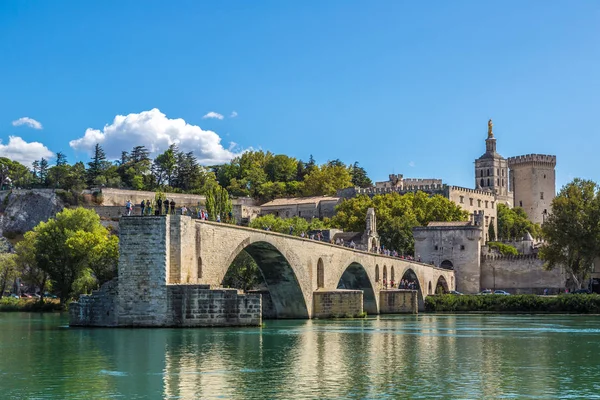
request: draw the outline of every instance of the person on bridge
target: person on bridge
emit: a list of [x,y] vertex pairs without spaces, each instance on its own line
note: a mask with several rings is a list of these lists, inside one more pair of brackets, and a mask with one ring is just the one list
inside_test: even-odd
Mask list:
[[141,209],[141,213],[142,217],[144,215],[145,207],[146,207],[145,200],[142,200],[141,204],[140,205]]
[[162,209],[162,200],[159,198],[158,197],[157,203],[157,207],[155,211],[155,215],[161,215]]
[[165,215],[168,215],[169,213],[169,200],[167,199],[165,199],[164,203]]
[[174,199],[171,199],[170,204],[170,208],[172,216],[173,215],[175,215],[175,203]]
[[130,216],[132,211],[132,205],[131,200],[127,200],[126,205],[126,212],[128,216]]

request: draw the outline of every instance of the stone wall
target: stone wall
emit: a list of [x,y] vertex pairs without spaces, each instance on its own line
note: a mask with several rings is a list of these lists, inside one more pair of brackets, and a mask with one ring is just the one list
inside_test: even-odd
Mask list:
[[416,290],[382,290],[380,293],[380,313],[383,314],[409,313],[416,314],[418,313],[418,296]]
[[338,290],[324,291],[320,290],[313,293],[313,318],[328,318],[335,317],[358,316],[363,313],[363,290]]
[[264,290],[259,289],[255,290],[250,290],[246,292],[249,294],[257,294],[261,295],[262,299],[262,319],[276,319],[277,315],[276,310],[274,305],[269,290]]
[[522,255],[518,256],[481,256],[481,289],[499,289],[508,291],[512,294],[523,293],[533,293],[542,294],[544,289],[548,289],[552,292],[556,292],[560,289],[564,288],[566,284],[564,271],[560,268],[555,269],[547,272],[543,267],[544,262],[533,255]]
[[119,278],[119,297],[118,305],[119,325],[132,326],[163,326],[167,324],[167,286],[170,269],[169,263],[170,255],[170,216],[122,217],[119,226],[120,233]]
[[212,290],[206,285],[168,285],[167,300],[168,308],[171,314],[168,322],[169,326],[188,327],[233,326],[258,326],[262,325],[261,308],[261,296],[257,294],[239,294],[237,289],[216,289]]
[[93,291],[91,295],[81,295],[78,302],[74,302],[70,303],[69,307],[70,325],[75,326],[107,326],[105,327],[117,326],[118,322],[116,310],[117,310],[116,303],[118,299],[118,280],[117,278],[103,284],[99,290]]
[[[120,206],[124,207],[127,201],[131,200],[136,207],[139,214],[139,205],[142,200],[154,200],[156,193],[149,191],[142,191],[118,189],[104,188],[101,190],[103,198],[102,205],[109,206]],[[173,199],[178,207],[185,205],[189,207],[196,207],[199,203],[203,208],[206,200],[205,196],[175,193],[164,193],[165,197],[169,199]]]

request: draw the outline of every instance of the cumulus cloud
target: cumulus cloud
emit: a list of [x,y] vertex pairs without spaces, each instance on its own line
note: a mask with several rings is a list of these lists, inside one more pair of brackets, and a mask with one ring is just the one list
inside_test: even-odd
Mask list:
[[230,118],[236,118],[238,115],[239,114],[235,111],[232,111],[230,115]]
[[221,114],[212,111],[210,112],[209,112],[202,117],[204,119],[214,119],[223,120],[224,118],[225,117]]
[[208,165],[227,162],[237,155],[232,146],[225,148],[221,143],[221,139],[218,134],[212,131],[202,129],[198,126],[189,124],[183,119],[170,119],[157,108],[139,113],[132,113],[126,116],[117,115],[111,124],[107,125],[101,130],[88,128],[83,137],[69,142],[70,146],[75,150],[91,153],[96,143],[101,144],[110,160],[119,158],[122,151],[130,151],[134,146],[143,145],[147,147],[152,157],[163,152],[172,144],[177,144],[180,150],[186,152],[193,152],[201,164]]
[[38,142],[26,142],[21,137],[13,136],[9,136],[8,144],[3,144],[0,139],[0,157],[5,157],[15,161],[17,161],[29,167],[33,161],[43,158],[48,159],[54,157],[53,152],[49,150],[46,146]]
[[32,128],[35,129],[41,130],[42,128],[42,124],[38,121],[32,118],[27,117],[23,117],[11,122],[13,126],[20,126],[24,125]]

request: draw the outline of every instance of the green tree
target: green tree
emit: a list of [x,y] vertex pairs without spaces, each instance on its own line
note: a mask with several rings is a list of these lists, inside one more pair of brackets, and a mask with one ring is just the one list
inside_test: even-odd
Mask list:
[[352,178],[349,170],[346,166],[339,164],[339,160],[335,160],[319,167],[313,168],[311,172],[306,175],[304,179],[304,194],[307,196],[318,196],[327,195],[331,196],[336,194],[337,190],[346,188],[352,186]]
[[158,186],[171,186],[176,171],[177,163],[177,157],[178,149],[176,144],[172,144],[167,150],[155,158],[153,166],[153,172]]
[[49,278],[49,274],[40,268],[39,267],[36,260],[36,238],[37,234],[33,230],[25,233],[23,240],[17,243],[15,247],[16,253],[16,263],[18,272],[23,281],[27,282],[34,286],[39,288],[40,292],[40,302],[43,302],[44,293],[52,286]]
[[272,182],[288,182],[294,180],[297,174],[298,162],[295,158],[289,157],[285,155],[275,155],[266,162],[265,171],[269,180]]
[[353,186],[364,188],[373,186],[371,179],[367,175],[365,168],[360,167],[358,162],[356,162],[352,165],[351,172],[351,178]]
[[598,185],[592,181],[577,178],[564,186],[552,202],[552,211],[546,220],[542,228],[545,241],[540,251],[541,258],[545,260],[547,269],[551,269],[563,266],[572,279],[574,287],[580,288],[587,279],[593,267],[593,261],[600,253],[600,198]]
[[102,179],[105,171],[107,168],[109,163],[106,160],[106,155],[102,147],[97,143],[94,148],[94,153],[92,159],[88,164],[87,175],[88,184],[91,186],[98,184],[106,184],[106,178]]
[[496,235],[494,225],[493,223],[490,223],[488,230],[488,236],[490,241],[495,241],[496,239]]
[[227,271],[222,283],[224,287],[229,287],[241,289],[245,291],[257,288],[264,280],[257,264],[255,261],[246,251],[242,250],[232,263]]
[[100,284],[114,276],[117,259],[117,237],[111,237],[107,229],[101,225],[99,217],[94,211],[81,208],[75,209],[65,209],[47,222],[42,222],[34,228],[35,236],[35,257],[38,267],[47,273],[54,283],[62,304],[72,297],[74,290],[73,283],[81,277],[87,267],[91,269]]
[[498,239],[504,240],[517,239],[523,238],[528,231],[533,237],[540,237],[541,233],[541,229],[539,225],[531,222],[528,218],[524,210],[520,207],[511,208],[499,202],[497,209]]
[[228,219],[232,209],[232,203],[227,190],[217,185],[206,192],[206,208],[209,215],[209,219],[212,221],[216,221],[218,215],[222,222],[229,222],[233,223],[234,221]]
[[14,280],[17,276],[16,255],[9,253],[0,253],[0,298],[2,298],[7,288]]
[[336,207],[336,214],[331,221],[332,226],[340,228],[345,231],[362,232],[366,227],[366,214],[368,208],[374,208],[377,220],[377,229],[382,243],[386,248],[398,251],[405,254],[414,254],[414,239],[412,233],[412,228],[418,226],[424,226],[433,221],[465,221],[469,215],[457,205],[445,197],[437,195],[431,197],[421,191],[414,193],[409,193],[402,195],[391,193],[375,196],[371,198],[365,195],[355,197],[344,201]]

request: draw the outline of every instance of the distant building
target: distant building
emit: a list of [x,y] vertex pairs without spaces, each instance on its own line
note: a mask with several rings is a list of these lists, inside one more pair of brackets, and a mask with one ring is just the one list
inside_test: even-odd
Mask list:
[[335,214],[335,207],[340,201],[340,197],[318,196],[313,197],[293,198],[280,198],[261,205],[261,215],[271,214],[283,218],[290,218],[296,216],[309,220],[316,218],[332,218]]

